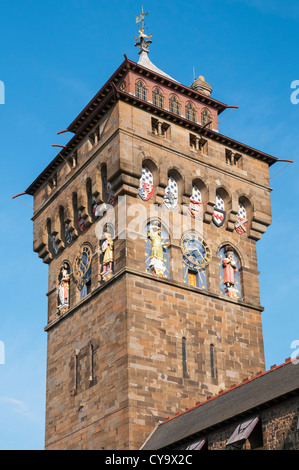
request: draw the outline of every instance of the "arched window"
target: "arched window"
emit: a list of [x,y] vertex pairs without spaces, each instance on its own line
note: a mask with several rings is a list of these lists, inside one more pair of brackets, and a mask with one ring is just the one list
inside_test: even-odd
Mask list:
[[144,83],[142,80],[138,80],[135,85],[135,96],[143,100],[147,100],[147,88],[146,88]]
[[208,129],[212,129],[212,120],[210,112],[206,108],[202,110],[201,115],[201,123],[204,127],[205,126],[205,124]]
[[152,94],[152,100],[154,105],[160,108],[164,108],[164,96],[160,88],[157,87],[153,89]]
[[169,99],[169,110],[173,113],[179,115],[180,115],[180,103],[176,95],[172,95]]
[[185,107],[185,114],[187,119],[191,121],[196,122],[196,110],[192,102],[188,102]]
[[87,203],[87,207],[88,213],[92,220],[93,216],[93,205],[92,186],[92,182],[90,178],[89,177],[86,181],[86,191]]
[[57,256],[59,252],[59,249],[57,244],[55,235],[53,234],[52,233],[51,225],[51,221],[52,220],[48,219],[47,224],[48,242],[49,250],[53,257]]
[[222,294],[234,298],[242,298],[241,280],[240,271],[241,265],[239,257],[233,247],[228,245],[221,248],[218,253],[219,261],[219,271],[220,289]]
[[145,246],[145,263],[146,271],[150,273],[160,277],[169,278],[169,257],[168,248],[169,236],[165,228],[161,224],[158,220],[153,220],[148,222],[145,228],[146,233]]

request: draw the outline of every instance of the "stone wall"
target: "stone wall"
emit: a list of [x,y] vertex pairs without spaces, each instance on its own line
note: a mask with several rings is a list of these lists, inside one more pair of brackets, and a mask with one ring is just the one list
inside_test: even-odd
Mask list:
[[[267,164],[244,154],[240,156],[238,168],[227,164],[225,147],[219,142],[207,140],[205,151],[190,149],[190,130],[172,122],[167,137],[152,133],[152,114],[123,102],[118,102],[99,123],[98,139],[91,141],[89,135],[78,149],[76,166],[71,168],[65,164],[58,168],[56,186],[49,188],[48,181],[36,192],[34,206],[34,249],[49,266],[48,305],[48,343],[46,448],[111,449],[139,448],[158,421],[212,394],[264,369],[264,360],[256,244],[271,222],[270,194]],[[170,213],[169,278],[158,278],[145,271],[145,227],[134,225],[134,203],[143,205],[145,221],[150,221],[152,204],[162,205],[169,174],[177,176],[179,192],[178,198],[179,218],[184,206],[188,206],[194,181],[200,185],[203,198],[203,209],[199,230],[211,248],[212,260],[207,269],[207,290],[198,289],[184,283],[180,237],[174,235],[174,216]],[[116,196],[124,196],[121,216],[125,211],[130,230],[122,227],[115,239],[115,277],[103,285],[100,276],[100,243],[95,230],[98,222],[93,217],[90,200],[93,195],[99,204],[105,201],[105,188],[103,184],[103,164],[107,169],[107,177]],[[92,251],[91,292],[81,301],[77,285],[71,277],[70,288],[70,308],[60,317],[57,312],[57,282],[60,265],[66,260],[72,268],[76,255],[84,243],[88,243]],[[230,299],[222,295],[219,286],[219,248],[230,243],[241,258],[242,299]],[[154,197],[144,203],[137,194],[143,164],[150,166],[154,177]],[[212,221],[213,208],[216,202],[216,190],[222,188],[227,213],[224,225],[217,228]],[[234,230],[240,197],[245,202],[249,221],[246,234],[240,235]],[[86,226],[83,232],[79,231],[74,208],[74,194]],[[181,340],[187,338],[187,374],[183,374]],[[73,238],[70,246],[64,241],[62,226],[66,220]],[[211,377],[209,344],[215,347],[215,377]],[[54,255],[49,244],[49,229],[59,249],[58,255]],[[116,223],[121,217],[116,205]]]

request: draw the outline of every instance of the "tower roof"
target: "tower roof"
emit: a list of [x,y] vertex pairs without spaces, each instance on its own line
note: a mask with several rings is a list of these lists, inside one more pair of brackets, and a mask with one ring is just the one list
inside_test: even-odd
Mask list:
[[149,52],[149,46],[152,42],[151,40],[152,34],[149,36],[144,33],[144,27],[142,27],[139,31],[139,36],[136,38],[135,36],[135,42],[136,40],[135,46],[138,46],[140,49],[139,53],[140,57],[138,61],[138,65],[140,65],[152,71],[168,78],[174,81],[176,81],[171,77],[167,74],[154,65],[151,61],[148,56]]
[[280,159],[245,145],[221,134],[217,131],[207,128],[195,122],[190,127],[190,121],[182,116],[178,117],[168,110],[157,108],[152,102],[147,102],[146,108],[144,108],[144,101],[120,89],[119,85],[129,70],[154,80],[158,83],[165,85],[174,92],[182,94],[207,106],[217,111],[218,115],[229,108],[237,108],[237,106],[230,106],[210,97],[212,89],[202,76],[198,77],[191,86],[185,86],[154,65],[148,57],[152,34],[148,35],[144,33],[144,17],[148,14],[143,12],[136,17],[136,23],[142,23],[138,37],[135,37],[135,46],[140,47],[138,63],[128,59],[126,55],[123,62],[104,85],[72,122],[68,126],[66,131],[75,134],[45,169],[26,190],[27,194],[33,195],[43,182],[48,179],[52,172],[62,163],[106,112],[119,100],[124,100],[136,106],[141,106],[149,112],[153,111],[157,114],[161,114],[166,119],[173,120],[178,124],[187,127],[208,137],[220,141],[227,146],[244,153],[267,162],[269,166],[278,161],[290,161]]

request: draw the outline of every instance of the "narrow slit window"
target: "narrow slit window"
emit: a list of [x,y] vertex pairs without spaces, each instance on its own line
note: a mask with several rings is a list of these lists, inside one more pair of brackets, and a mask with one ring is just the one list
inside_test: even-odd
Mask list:
[[186,376],[187,374],[187,351],[186,339],[184,336],[182,339],[182,358],[183,372],[183,376]]
[[211,376],[212,378],[216,378],[215,367],[215,354],[214,345],[212,344],[210,344],[210,362]]

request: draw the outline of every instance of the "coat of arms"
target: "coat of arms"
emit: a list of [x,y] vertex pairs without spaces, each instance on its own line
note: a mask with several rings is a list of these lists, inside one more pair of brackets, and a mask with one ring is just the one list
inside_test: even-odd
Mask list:
[[142,169],[142,175],[140,180],[140,184],[138,189],[138,193],[141,198],[145,201],[149,200],[152,197],[153,193],[153,176],[149,169],[145,167],[143,168]]
[[197,218],[201,212],[202,206],[201,198],[201,194],[199,190],[196,186],[193,186],[192,196],[190,198],[190,205],[189,203],[188,209],[190,213],[193,218]]
[[107,203],[112,205],[113,206],[114,206],[116,202],[116,198],[113,191],[112,191],[111,187],[111,183],[109,182],[108,181],[107,186],[106,195]]
[[164,201],[165,206],[170,210],[172,210],[176,207],[178,199],[178,189],[176,181],[171,177],[168,180],[168,185],[165,190]]
[[81,215],[81,211],[79,211],[78,214],[78,229],[79,227],[80,231],[84,231],[85,229],[85,224],[84,220]]
[[241,235],[245,233],[247,228],[247,223],[248,221],[246,217],[246,210],[244,206],[240,203],[239,204],[239,211],[237,215],[237,221],[235,225],[235,229],[238,234]]
[[222,198],[221,198],[219,194],[216,194],[216,204],[214,207],[213,216],[212,214],[212,219],[215,225],[218,227],[222,226],[224,222],[226,213],[225,214],[224,206],[224,202]]

